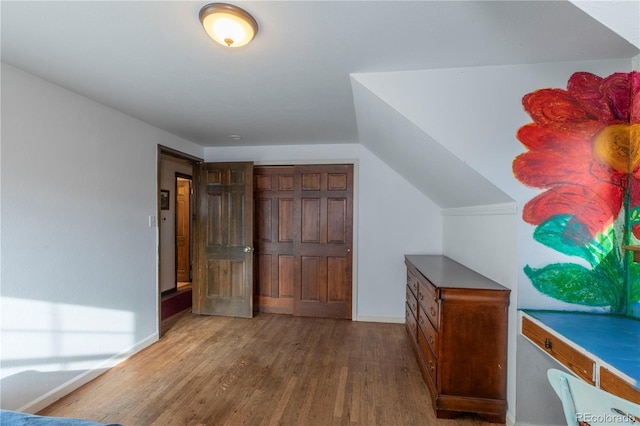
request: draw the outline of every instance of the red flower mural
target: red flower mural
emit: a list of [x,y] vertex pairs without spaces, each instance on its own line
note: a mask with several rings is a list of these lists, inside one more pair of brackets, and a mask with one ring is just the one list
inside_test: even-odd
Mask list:
[[[616,220],[623,206],[626,189],[630,189],[632,207],[640,203],[640,155],[640,72],[617,73],[604,78],[585,72],[572,74],[565,89],[543,89],[527,94],[523,99],[523,106],[534,121],[518,130],[517,138],[528,148],[528,152],[520,155],[513,162],[513,174],[526,185],[546,190],[528,202],[524,208],[523,220],[537,226],[552,216],[560,214],[571,214],[575,226],[585,227],[592,236],[602,232]],[[640,223],[632,227],[636,237],[640,238]],[[636,180],[633,189],[629,188],[631,180]]]

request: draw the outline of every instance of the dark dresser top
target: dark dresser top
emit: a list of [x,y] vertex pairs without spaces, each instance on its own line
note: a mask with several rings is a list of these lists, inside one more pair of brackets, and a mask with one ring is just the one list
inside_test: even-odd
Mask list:
[[511,290],[453,260],[443,255],[405,255],[405,261],[413,266],[427,279],[435,286],[443,288],[476,289],[507,291]]

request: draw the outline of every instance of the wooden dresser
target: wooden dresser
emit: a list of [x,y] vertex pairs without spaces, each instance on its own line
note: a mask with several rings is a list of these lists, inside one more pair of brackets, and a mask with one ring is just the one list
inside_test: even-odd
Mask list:
[[491,422],[504,423],[506,411],[507,344],[508,328],[508,310],[510,290],[446,257],[438,255],[405,255],[407,270],[406,303],[406,327],[412,341],[424,380],[429,388],[434,409],[438,418],[452,418],[464,413],[475,413]]

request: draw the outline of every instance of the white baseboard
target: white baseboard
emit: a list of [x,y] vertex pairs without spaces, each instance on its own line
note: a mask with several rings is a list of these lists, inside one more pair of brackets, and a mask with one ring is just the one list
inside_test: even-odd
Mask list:
[[354,321],[363,322],[368,322],[391,323],[405,323],[405,317],[398,317],[376,316],[358,316]]
[[118,364],[159,340],[159,334],[156,333],[146,338],[124,351],[100,363],[94,368],[85,371],[72,379],[17,409],[17,411],[34,414],[43,409],[85,384],[96,378]]

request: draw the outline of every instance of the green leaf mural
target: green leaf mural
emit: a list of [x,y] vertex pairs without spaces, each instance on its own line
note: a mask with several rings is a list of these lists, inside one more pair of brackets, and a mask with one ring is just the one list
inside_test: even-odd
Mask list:
[[640,224],[640,206],[636,207],[637,208],[632,209],[629,215],[629,224],[632,226],[638,224]]
[[557,263],[548,265],[542,268],[534,269],[526,266],[524,270],[526,275],[530,278],[535,288],[541,292],[554,298],[568,303],[599,307],[609,307],[618,303],[614,292],[610,291],[616,285],[612,283],[602,283],[601,274],[579,265],[568,263]]
[[[613,246],[611,236],[597,234],[602,237],[598,239],[592,239],[590,234],[579,227],[573,226],[571,215],[556,215],[539,225],[535,230],[533,236],[535,240],[561,253],[571,256],[577,256],[589,262],[592,267],[596,266],[611,250]],[[610,232],[613,233],[613,227]]]

